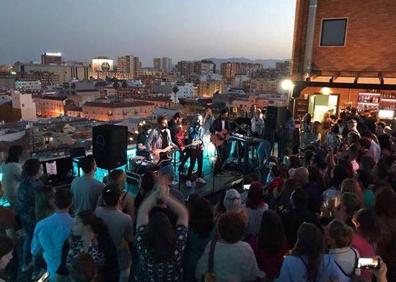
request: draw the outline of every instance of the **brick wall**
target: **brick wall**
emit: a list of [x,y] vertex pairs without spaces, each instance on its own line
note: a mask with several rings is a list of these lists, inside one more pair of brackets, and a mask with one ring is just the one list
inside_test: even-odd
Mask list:
[[[336,71],[396,71],[396,4],[395,0],[366,0],[362,1],[346,0],[318,0],[317,16],[315,30],[313,56],[313,69]],[[348,18],[345,47],[319,47],[322,18],[336,18],[338,17],[344,17]]]
[[[313,47],[313,60],[312,69],[324,71],[351,71],[396,72],[396,0],[318,0]],[[303,69],[305,42],[309,0],[297,0],[293,48],[293,60],[291,70],[293,79],[301,79]],[[320,47],[320,37],[323,18],[344,18],[348,18],[346,34],[345,47]]]

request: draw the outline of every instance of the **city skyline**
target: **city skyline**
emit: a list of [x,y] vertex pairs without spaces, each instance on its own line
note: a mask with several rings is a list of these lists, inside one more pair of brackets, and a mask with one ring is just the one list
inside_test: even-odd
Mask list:
[[3,27],[0,31],[0,64],[11,64],[17,61],[39,61],[42,52],[61,52],[65,60],[75,60],[88,61],[95,56],[108,56],[114,59],[121,55],[131,54],[139,57],[145,66],[152,66],[154,57],[170,57],[174,63],[182,59],[193,60],[213,57],[217,58],[244,57],[251,59],[290,59],[291,55],[295,6],[295,0],[242,1],[230,0],[211,1],[207,0],[189,3],[179,0],[162,0],[147,2],[140,0],[135,1],[119,0],[110,2],[89,0],[83,2],[38,0],[33,2],[4,0],[0,12],[0,23]]

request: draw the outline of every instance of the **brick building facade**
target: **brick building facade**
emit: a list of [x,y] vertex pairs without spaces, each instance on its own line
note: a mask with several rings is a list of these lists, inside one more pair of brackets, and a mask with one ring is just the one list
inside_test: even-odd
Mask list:
[[[391,109],[396,107],[396,40],[396,31],[394,27],[396,23],[396,6],[394,0],[374,0],[356,1],[334,0],[297,0],[291,72],[291,76],[294,82],[293,96],[296,97],[295,110],[296,116],[302,116],[306,111],[317,115],[315,119],[319,120],[326,106],[335,113],[348,106],[357,107],[360,111],[371,110]],[[316,99],[322,109],[315,112]]]

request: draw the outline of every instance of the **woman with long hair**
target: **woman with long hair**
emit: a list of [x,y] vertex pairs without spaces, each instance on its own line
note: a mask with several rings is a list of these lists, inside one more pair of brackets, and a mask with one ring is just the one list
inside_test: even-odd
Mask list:
[[15,206],[17,199],[17,191],[19,183],[21,179],[22,168],[20,164],[20,158],[23,150],[21,146],[12,145],[9,149],[7,158],[2,166],[1,165],[0,171],[3,175],[2,179],[2,183],[4,191],[4,197],[11,205],[13,207]]
[[255,181],[251,183],[248,192],[245,209],[247,217],[246,239],[249,239],[249,237],[255,237],[258,235],[261,221],[264,212],[268,209],[268,205],[264,202],[263,195],[263,187],[261,182]]
[[94,212],[88,211],[81,211],[76,218],[72,230],[72,235],[65,242],[62,251],[62,260],[57,272],[57,281],[67,281],[67,278],[75,265],[76,260],[83,254],[89,254],[98,270],[98,276],[96,281],[111,282],[119,282],[119,272],[116,247],[115,247],[106,227],[101,219],[95,216]]
[[[361,257],[375,257],[376,253],[375,247],[378,241],[380,234],[380,229],[379,222],[373,210],[363,209],[359,209],[354,215],[352,221],[355,227],[355,232],[352,238],[351,246],[355,248],[359,253]],[[371,281],[372,273],[366,270],[362,270],[362,277]]]
[[126,188],[127,182],[127,177],[124,171],[120,169],[118,169],[111,171],[109,175],[109,179],[108,184],[112,185],[118,189],[121,195],[120,197],[120,201],[119,206],[120,210],[126,214],[130,215],[130,216],[134,222],[136,218],[135,213],[135,203],[134,199],[131,194],[130,194]]
[[271,281],[276,278],[279,274],[283,260],[283,257],[287,251],[287,241],[284,228],[281,219],[277,213],[271,210],[263,212],[260,229],[258,234],[257,243],[253,248],[255,251],[259,268],[266,273],[266,281]]
[[338,281],[344,281],[345,277],[336,265],[333,258],[326,254],[324,254],[324,244],[323,235],[319,228],[310,223],[303,223],[298,230],[297,235],[297,241],[292,251],[291,255],[286,257],[283,262],[278,280],[283,282],[294,281],[313,281],[317,282]]
[[215,234],[214,211],[208,200],[195,194],[189,195],[188,208],[190,217],[189,224],[189,233],[185,257],[185,281],[190,281],[194,279],[196,264],[203,253],[209,241],[215,239]]
[[[165,185],[165,181],[157,180],[157,188],[144,200],[139,209],[137,219],[137,230],[135,238],[135,245],[138,257],[138,262],[137,271],[134,273],[135,281],[182,281],[183,277],[183,256],[187,241],[188,227],[188,213],[186,208],[180,202],[169,195],[169,186]],[[158,204],[168,209],[178,217],[175,229],[165,211],[152,209]]]

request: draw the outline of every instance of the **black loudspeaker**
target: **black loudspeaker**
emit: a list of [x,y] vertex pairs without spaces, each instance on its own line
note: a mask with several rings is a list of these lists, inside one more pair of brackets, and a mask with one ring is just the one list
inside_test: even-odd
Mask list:
[[128,128],[124,126],[120,126],[114,125],[107,124],[93,127],[92,143],[93,149],[93,155],[98,167],[109,170],[119,167],[127,163],[127,148]]
[[285,106],[276,106],[272,105],[267,107],[266,118],[266,127],[273,129],[279,129],[282,125],[286,123],[286,117],[287,107]]

